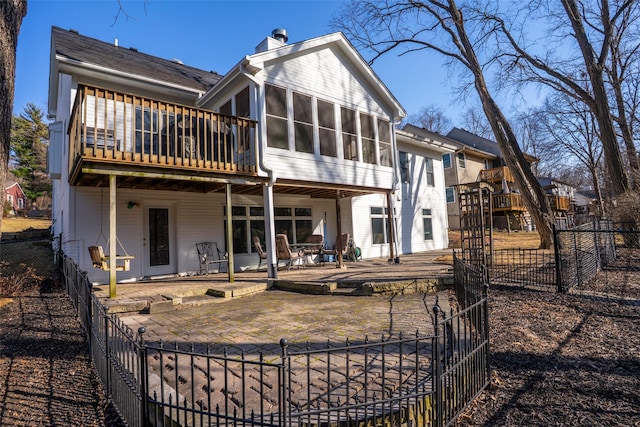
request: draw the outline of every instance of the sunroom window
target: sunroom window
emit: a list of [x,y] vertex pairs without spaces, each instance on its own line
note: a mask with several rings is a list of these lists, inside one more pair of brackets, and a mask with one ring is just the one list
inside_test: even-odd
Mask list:
[[358,161],[357,137],[356,126],[356,112],[353,110],[345,107],[341,107],[341,115],[342,133],[343,143],[344,159]]
[[336,142],[336,133],[334,109],[334,104],[321,100],[317,101],[318,118],[320,153],[322,155],[333,157],[337,157]]
[[376,148],[375,139],[374,118],[370,115],[364,113],[360,113],[361,135],[362,140],[363,160],[365,163],[376,164]]
[[293,92],[293,99],[294,126],[295,134],[295,150],[299,152],[314,153],[313,138],[312,100],[312,97]]
[[392,159],[391,142],[390,129],[390,125],[389,121],[378,119],[377,121],[378,131],[378,135],[380,155],[380,166],[386,166],[391,167],[393,164]]
[[267,145],[270,147],[285,149],[289,149],[288,142],[287,115],[287,110],[286,89],[267,84],[265,86],[266,101]]

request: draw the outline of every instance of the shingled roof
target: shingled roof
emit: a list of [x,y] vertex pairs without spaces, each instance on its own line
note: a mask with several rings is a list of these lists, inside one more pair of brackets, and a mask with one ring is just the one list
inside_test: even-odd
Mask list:
[[95,65],[147,78],[155,79],[169,83],[191,88],[204,92],[216,84],[223,77],[216,73],[203,70],[185,65],[178,62],[164,59],[140,52],[134,49],[121,47],[95,39],[81,35],[74,31],[62,29],[54,26],[52,30],[52,40],[56,55],[66,58],[71,61]]
[[464,129],[454,127],[447,135],[449,137],[463,144],[494,155],[501,157],[500,150],[497,143],[488,139],[476,135]]

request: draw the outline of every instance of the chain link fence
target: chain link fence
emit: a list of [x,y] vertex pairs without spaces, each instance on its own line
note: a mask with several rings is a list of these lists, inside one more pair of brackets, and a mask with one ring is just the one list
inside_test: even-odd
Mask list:
[[629,302],[640,302],[640,232],[627,224],[618,224],[608,221],[599,221],[571,229],[556,230],[556,245],[559,275],[562,291]]
[[51,240],[48,234],[40,232],[40,236],[33,237],[32,233],[27,239],[22,238],[19,234],[13,235],[11,239],[0,240],[0,276],[7,278],[22,275],[27,272],[33,275],[44,278],[52,278],[56,273],[56,267],[54,257],[54,252],[51,245]]

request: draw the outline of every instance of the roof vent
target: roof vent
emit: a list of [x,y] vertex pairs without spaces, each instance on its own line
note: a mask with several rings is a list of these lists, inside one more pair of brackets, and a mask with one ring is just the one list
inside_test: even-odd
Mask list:
[[72,33],[77,34],[79,34],[78,31],[79,30],[73,29],[68,30]]
[[131,51],[138,52],[138,49],[134,47],[132,47],[129,48]]
[[182,65],[184,64],[183,61],[177,58],[173,58],[171,61],[178,64]]
[[285,44],[288,40],[287,30],[278,28],[272,31],[272,38],[273,38]]

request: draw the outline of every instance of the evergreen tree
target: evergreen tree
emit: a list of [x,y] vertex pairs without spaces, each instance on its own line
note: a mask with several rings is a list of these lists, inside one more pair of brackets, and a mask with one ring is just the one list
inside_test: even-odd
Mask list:
[[[10,167],[12,172],[20,182],[27,198],[32,202],[49,200],[51,192],[51,183],[46,171],[48,136],[48,129],[47,124],[43,122],[43,111],[34,104],[28,103],[19,117],[14,115],[11,128]],[[38,208],[45,208],[48,206],[38,206]]]

